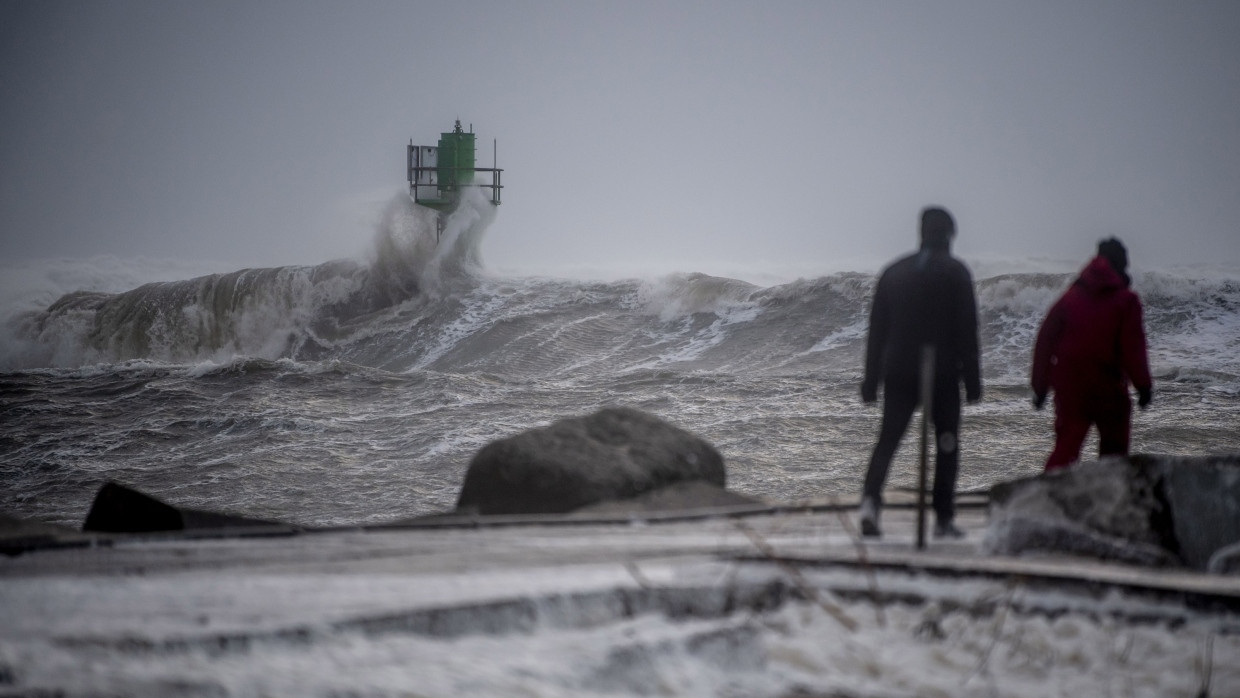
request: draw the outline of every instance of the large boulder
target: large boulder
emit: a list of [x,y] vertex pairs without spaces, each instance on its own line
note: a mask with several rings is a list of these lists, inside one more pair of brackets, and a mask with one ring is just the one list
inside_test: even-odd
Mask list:
[[1031,551],[1075,553],[1109,560],[1151,565],[1173,563],[1175,558],[1162,543],[1152,521],[1161,504],[1154,496],[1153,484],[1147,473],[1124,458],[1107,458],[1022,479],[998,484],[991,489],[989,523],[982,547],[990,553],[1013,555]]
[[181,531],[228,528],[275,527],[282,525],[274,522],[193,509],[172,506],[144,493],[109,480],[98,491],[83,525],[83,532],[132,533],[167,531]]
[[1018,554],[1035,551],[1083,554],[1101,559],[1148,565],[1183,564],[1197,569],[1229,572],[1236,569],[1236,544],[1240,542],[1240,456],[1188,457],[1135,455],[1130,458],[1112,457],[997,485],[991,489],[990,521],[982,549],[998,554]]
[[601,502],[628,499],[679,482],[703,481],[723,489],[726,485],[723,459],[716,449],[704,440],[642,411],[629,408],[607,408],[588,416],[566,419],[488,444],[475,455],[468,468],[458,501],[457,512],[489,515],[500,514],[563,513]]
[[1133,461],[1155,469],[1161,476],[1163,496],[1169,506],[1172,530],[1181,557],[1188,566],[1206,570],[1212,557],[1222,549],[1240,542],[1240,456],[1184,457],[1168,457],[1134,456]]

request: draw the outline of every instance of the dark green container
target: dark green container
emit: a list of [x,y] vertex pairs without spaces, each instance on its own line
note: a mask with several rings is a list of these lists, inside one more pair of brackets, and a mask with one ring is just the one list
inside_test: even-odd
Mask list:
[[437,174],[440,191],[454,191],[461,185],[469,185],[474,183],[475,153],[475,134],[464,132],[458,119],[452,132],[442,133],[438,143],[438,151]]

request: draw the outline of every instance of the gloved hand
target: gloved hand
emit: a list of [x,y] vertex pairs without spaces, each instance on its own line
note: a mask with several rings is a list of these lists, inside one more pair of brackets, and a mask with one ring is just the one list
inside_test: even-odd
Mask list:
[[1044,392],[1042,393],[1036,393],[1033,398],[1032,403],[1035,410],[1042,410],[1045,404],[1048,395]]
[[971,405],[980,402],[982,394],[981,388],[979,387],[975,390],[970,390],[966,388],[966,402]]
[[1146,409],[1152,400],[1152,389],[1147,387],[1148,388],[1138,388],[1138,406],[1142,409]]
[[862,402],[868,404],[873,403],[877,401],[877,391],[878,387],[876,382],[867,381],[862,382],[860,391]]

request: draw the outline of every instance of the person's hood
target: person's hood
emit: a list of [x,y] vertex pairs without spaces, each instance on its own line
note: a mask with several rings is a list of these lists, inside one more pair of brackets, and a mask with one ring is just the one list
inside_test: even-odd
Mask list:
[[1112,265],[1107,259],[1101,256],[1097,256],[1090,261],[1080,274],[1076,283],[1095,295],[1100,295],[1108,293],[1127,287],[1128,282]]

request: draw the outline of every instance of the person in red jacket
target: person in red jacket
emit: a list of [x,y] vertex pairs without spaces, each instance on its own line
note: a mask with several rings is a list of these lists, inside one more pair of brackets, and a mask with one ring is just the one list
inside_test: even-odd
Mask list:
[[1152,388],[1140,299],[1129,287],[1127,250],[1117,238],[1100,241],[1097,256],[1089,262],[1072,285],[1050,309],[1039,330],[1034,351],[1031,379],[1035,409],[1042,409],[1049,390],[1054,390],[1056,443],[1044,467],[1047,472],[1079,461],[1081,449],[1090,427],[1096,425],[1099,435],[1099,455],[1127,455],[1130,441],[1131,401],[1128,390],[1130,382],[1137,389],[1142,410],[1151,402]]

